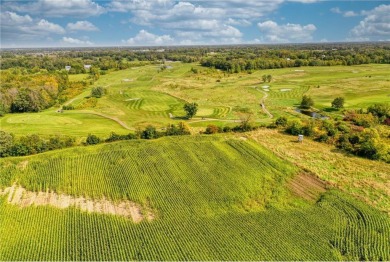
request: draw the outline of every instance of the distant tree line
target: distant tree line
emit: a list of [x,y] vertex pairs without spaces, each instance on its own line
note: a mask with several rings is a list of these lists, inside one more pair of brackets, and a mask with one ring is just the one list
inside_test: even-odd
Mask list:
[[[73,137],[62,135],[53,135],[48,137],[44,137],[36,134],[29,135],[16,138],[14,134],[0,130],[0,157],[17,156],[22,156],[42,153],[47,151],[65,148],[80,145],[76,143],[76,139]],[[149,125],[144,129],[140,129],[133,133],[123,135],[112,132],[108,138],[103,139],[93,134],[89,134],[84,142],[81,143],[84,145],[92,145],[106,142],[111,142],[124,140],[143,139],[154,139],[166,136],[173,136],[190,135],[190,130],[188,125],[182,121],[177,124],[170,124],[162,130],[158,130],[155,126]]]
[[48,138],[44,138],[36,134],[29,135],[25,136],[21,136],[20,138],[16,139],[14,135],[10,133],[4,131],[0,131],[0,157],[15,156],[22,156],[35,154],[57,149],[60,149],[73,146],[75,145],[75,138],[67,136],[61,135],[53,135]]
[[272,69],[307,66],[325,66],[348,65],[356,65],[372,63],[385,64],[390,64],[390,49],[384,49],[358,48],[354,50],[251,50],[251,52],[221,53],[216,55],[203,57],[201,61],[201,65],[207,67],[211,67],[232,73],[238,73],[242,71],[248,71],[264,69]]
[[120,135],[112,132],[108,138],[102,139],[93,134],[89,134],[86,140],[85,144],[88,145],[96,144],[104,142],[111,142],[123,140],[142,139],[155,139],[166,136],[172,136],[191,135],[190,130],[187,124],[183,122],[179,122],[177,125],[173,124],[169,124],[165,129],[159,130],[155,127],[153,125],[149,125],[143,129],[139,129],[134,133],[130,133],[126,135]]
[[90,69],[83,67],[87,64],[91,65],[94,70],[120,70],[149,63],[156,63],[161,64],[165,61],[200,62],[203,66],[212,67],[230,72],[236,72],[263,69],[291,67],[310,66],[353,65],[372,63],[379,63],[386,64],[390,63],[390,48],[387,42],[381,43],[344,43],[340,44],[330,43],[317,44],[271,45],[189,47],[141,48],[92,48],[45,50],[47,49],[1,51],[1,58],[0,69],[23,68],[35,73],[44,70],[51,72],[62,70],[67,66],[71,66],[69,74],[88,73]]

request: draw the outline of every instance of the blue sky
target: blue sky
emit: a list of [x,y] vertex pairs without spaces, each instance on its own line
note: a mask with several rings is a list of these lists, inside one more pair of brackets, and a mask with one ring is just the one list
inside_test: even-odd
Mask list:
[[350,1],[294,0],[198,0],[194,1],[160,0],[111,0],[107,1],[89,0],[37,0],[31,1],[1,0],[1,47],[41,47],[104,46],[146,46],[228,44],[333,42],[356,41],[390,41],[390,1]]

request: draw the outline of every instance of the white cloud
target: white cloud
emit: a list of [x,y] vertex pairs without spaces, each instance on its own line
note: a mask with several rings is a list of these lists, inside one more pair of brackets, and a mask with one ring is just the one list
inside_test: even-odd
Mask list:
[[122,12],[134,11],[139,10],[151,10],[156,7],[158,6],[165,7],[163,6],[171,5],[172,1],[170,0],[164,1],[148,0],[150,1],[144,0],[130,0],[126,1],[118,0],[112,0],[108,7],[109,11]]
[[67,29],[71,31],[99,31],[99,30],[96,26],[91,23],[87,21],[78,21],[75,23],[68,23],[67,25]]
[[305,3],[303,4],[308,3],[315,3],[321,1],[319,0],[288,0],[288,2],[294,2]]
[[337,14],[342,14],[343,13],[340,9],[339,7],[333,7],[335,8],[331,8],[330,11]]
[[43,32],[52,33],[61,34],[65,33],[65,30],[60,25],[52,23],[44,19],[41,19],[37,24],[31,27],[28,27],[28,29],[32,29],[37,31],[35,32]]
[[390,5],[381,5],[369,11],[363,11],[362,13],[365,17],[361,22],[350,31],[350,38],[347,40],[363,41],[361,40],[368,41],[378,41],[383,40],[390,41]]
[[31,2],[27,1],[25,2],[21,1],[7,2],[4,4],[3,8],[14,11],[22,13],[26,13],[34,15],[42,15],[46,17],[68,17],[66,16],[81,17],[96,16],[101,14],[105,12],[105,8],[96,3],[91,0],[37,0],[39,1]]
[[1,13],[1,36],[7,38],[8,35],[11,34],[15,36],[32,35],[62,34],[65,34],[65,29],[59,25],[51,22],[45,19],[36,20],[32,19],[29,15],[19,15],[13,12],[6,11]]
[[203,34],[206,36],[210,36],[218,38],[221,37],[234,38],[238,38],[242,37],[242,33],[236,28],[232,26],[224,25],[222,26],[216,30],[210,31]]
[[352,17],[360,15],[358,14],[353,11],[347,11],[343,14],[345,18],[346,17]]
[[50,44],[51,40],[47,38],[55,35],[60,35],[65,33],[65,29],[59,25],[51,22],[45,19],[33,19],[28,15],[20,15],[16,13],[8,11],[4,11],[6,12],[1,12],[1,20],[0,24],[1,40],[2,45],[9,46],[31,46],[36,45],[40,42],[45,45]]
[[305,25],[303,26],[299,24],[289,24],[279,25],[273,21],[269,20],[262,23],[258,23],[257,25],[260,30],[265,35],[262,37],[263,41],[273,43],[277,43],[286,42],[284,43],[293,42],[307,42],[313,40],[312,35],[316,30],[315,25],[311,24]]
[[248,20],[246,19],[235,19],[229,18],[227,22],[227,24],[231,25],[240,26],[249,26],[253,24]]
[[169,35],[161,35],[161,36],[150,33],[145,30],[140,30],[138,34],[134,37],[130,38],[127,40],[122,40],[122,43],[130,45],[141,46],[156,46],[169,45],[174,43],[174,39]]
[[341,11],[340,8],[336,7],[335,8],[331,8],[330,11],[337,14],[341,14],[345,17],[351,17],[358,16],[359,14],[353,11]]
[[[179,2],[171,0],[155,0],[150,1],[134,0],[125,2],[118,0],[113,0],[110,6],[111,10],[123,12],[127,11],[132,13],[131,22],[136,24],[153,28],[157,27],[164,30],[172,31],[177,41],[185,43],[194,42],[217,42],[222,40],[216,38],[242,38],[242,32],[233,26],[246,26],[252,24],[246,17],[253,19],[256,14],[261,15],[268,10],[274,9],[276,5],[274,1],[261,1],[249,0],[244,3],[237,0],[229,0],[222,3],[219,1],[207,1]],[[280,2],[281,0],[275,0]]]
[[79,46],[89,46],[93,45],[93,43],[89,41],[86,41],[74,38],[68,37],[63,37],[62,40],[63,43],[65,44]]
[[21,16],[13,12],[6,11],[2,13],[1,14],[1,24],[4,25],[21,25],[32,22],[32,18],[28,15]]
[[[153,28],[157,27],[164,30],[173,32],[175,38],[178,42],[189,43],[220,43],[226,40],[224,43],[229,43],[232,39],[241,41],[242,33],[237,27],[241,27],[250,26],[261,17],[265,16],[273,12],[283,3],[290,0],[228,0],[220,1],[192,0],[176,1],[178,0],[112,0],[107,9],[111,11],[131,13],[131,17],[130,22],[147,27]],[[303,3],[311,3],[316,2],[319,0],[293,0]]]

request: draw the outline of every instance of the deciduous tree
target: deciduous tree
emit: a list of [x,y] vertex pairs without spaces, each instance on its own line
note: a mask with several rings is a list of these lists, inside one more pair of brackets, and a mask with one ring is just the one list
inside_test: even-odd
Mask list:
[[339,97],[335,98],[332,102],[332,104],[331,102],[333,108],[339,109],[344,107],[344,103],[345,101],[343,97]]
[[191,119],[194,115],[195,116],[198,109],[198,104],[196,103],[186,103],[183,108],[186,112],[186,117],[187,119]]
[[308,109],[314,105],[314,101],[313,100],[310,96],[304,95],[301,102],[300,107],[304,109]]

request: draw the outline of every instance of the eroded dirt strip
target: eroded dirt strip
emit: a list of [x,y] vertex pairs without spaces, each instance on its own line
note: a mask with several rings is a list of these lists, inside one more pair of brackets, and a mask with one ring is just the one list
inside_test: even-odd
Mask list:
[[140,205],[130,201],[113,202],[106,199],[94,200],[81,197],[76,198],[72,196],[63,194],[58,194],[54,192],[34,192],[28,191],[22,187],[14,185],[11,187],[6,188],[3,190],[0,189],[0,195],[7,196],[8,203],[22,207],[37,206],[43,206],[45,205],[63,209],[71,207],[76,207],[83,211],[122,216],[132,220],[133,222],[138,223],[145,219],[149,221],[153,220],[154,216],[150,209],[140,207]]

